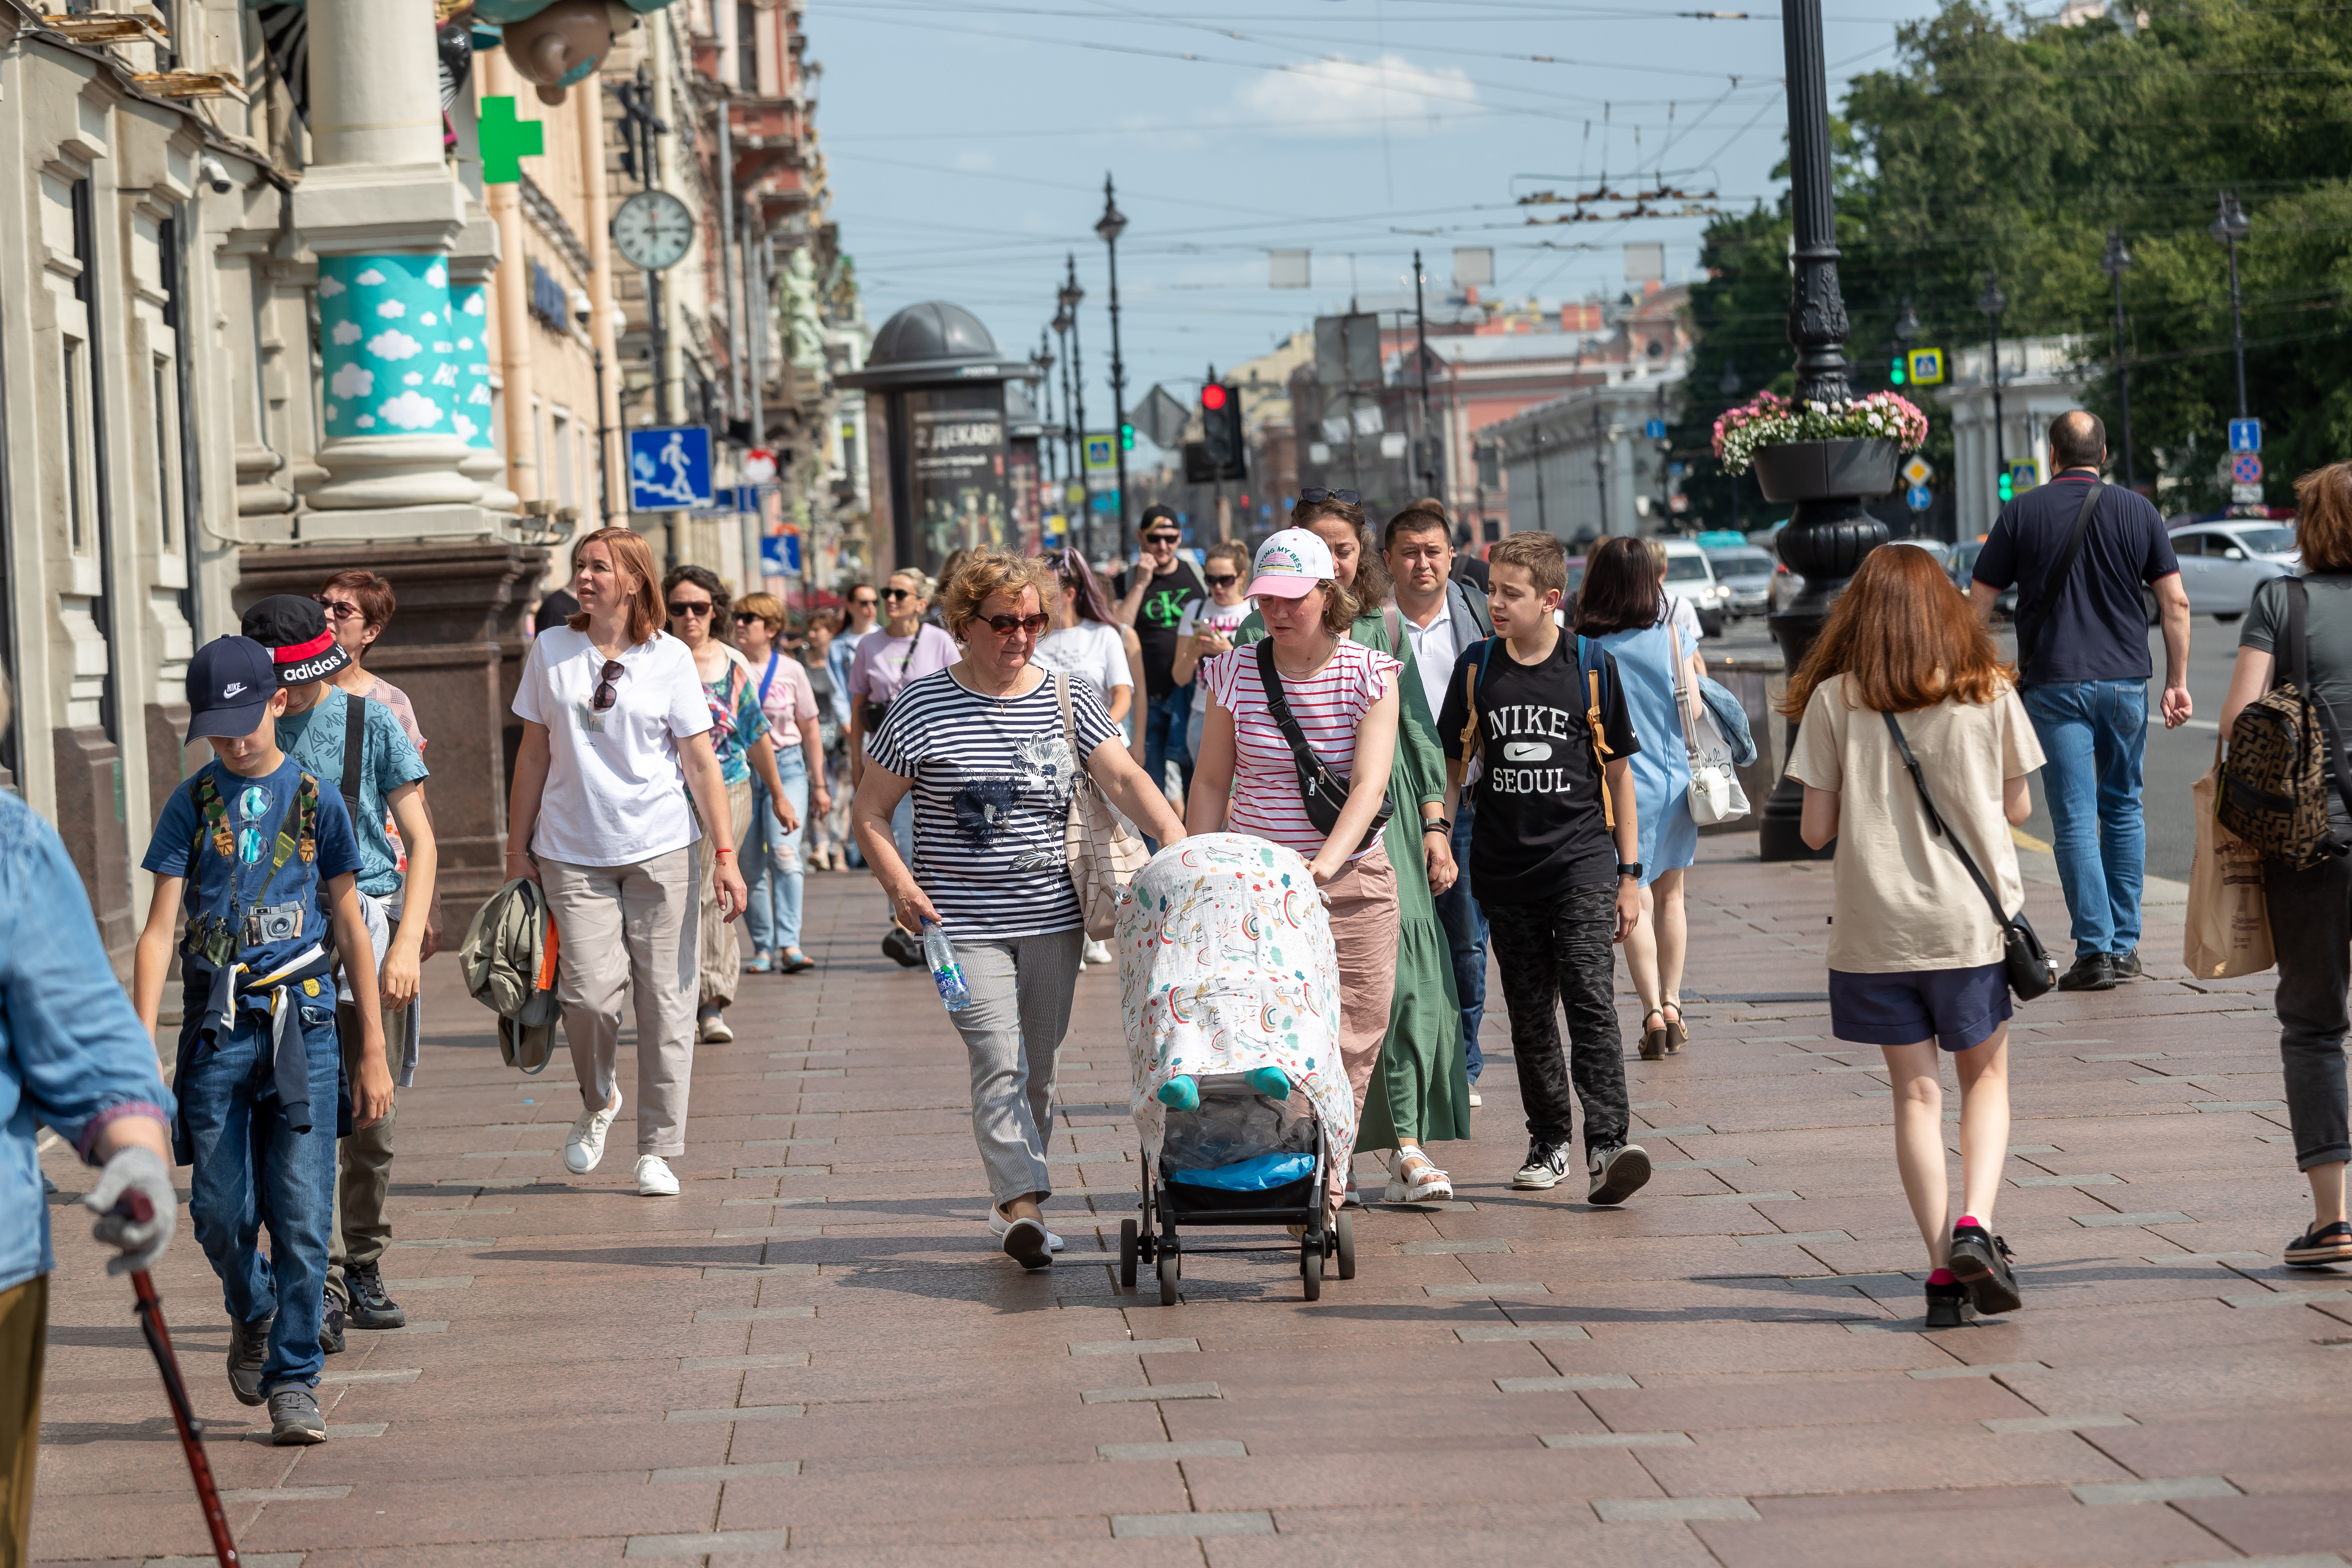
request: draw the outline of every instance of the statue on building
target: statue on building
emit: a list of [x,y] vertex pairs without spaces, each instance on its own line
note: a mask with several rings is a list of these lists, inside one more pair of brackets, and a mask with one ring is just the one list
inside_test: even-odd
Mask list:
[[788,360],[796,370],[817,371],[824,367],[823,338],[814,262],[808,247],[803,245],[792,250],[782,278],[780,307],[786,336]]

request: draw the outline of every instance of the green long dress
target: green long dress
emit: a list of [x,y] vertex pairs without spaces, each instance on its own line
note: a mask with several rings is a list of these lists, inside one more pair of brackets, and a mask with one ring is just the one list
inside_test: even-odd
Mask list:
[[[1349,634],[1353,640],[1400,659],[1401,720],[1388,791],[1396,809],[1383,833],[1383,846],[1396,875],[1401,928],[1389,1027],[1360,1119],[1358,1152],[1395,1148],[1402,1139],[1423,1142],[1470,1138],[1469,1092],[1459,1004],[1447,937],[1435,914],[1420,820],[1420,805],[1443,801],[1446,766],[1410,646],[1391,647],[1382,614],[1358,616]],[[1236,647],[1253,645],[1267,634],[1255,609],[1234,634]]]

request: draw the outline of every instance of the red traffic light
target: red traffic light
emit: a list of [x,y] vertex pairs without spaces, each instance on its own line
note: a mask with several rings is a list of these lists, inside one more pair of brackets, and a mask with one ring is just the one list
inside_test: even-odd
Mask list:
[[1203,408],[1212,411],[1220,410],[1225,406],[1228,395],[1227,390],[1223,384],[1212,383],[1203,385],[1201,395],[1201,404]]

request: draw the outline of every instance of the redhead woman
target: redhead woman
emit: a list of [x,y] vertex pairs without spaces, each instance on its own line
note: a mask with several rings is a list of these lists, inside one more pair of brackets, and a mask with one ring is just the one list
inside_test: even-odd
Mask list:
[[680,1187],[667,1161],[683,1153],[695,1039],[699,908],[695,844],[706,837],[714,861],[715,910],[731,922],[746,906],[726,785],[709,738],[713,721],[693,657],[680,640],[663,632],[654,553],[641,534],[614,526],[591,532],[574,549],[572,590],[582,610],[533,639],[511,709],[525,722],[509,806],[506,874],[541,881],[564,943],[557,989],[584,1107],[563,1150],[567,1170],[583,1175],[600,1163],[610,1127],[625,1103],[615,1076],[624,989],[633,992],[636,1022],[638,1190],[642,1195],[676,1195]]

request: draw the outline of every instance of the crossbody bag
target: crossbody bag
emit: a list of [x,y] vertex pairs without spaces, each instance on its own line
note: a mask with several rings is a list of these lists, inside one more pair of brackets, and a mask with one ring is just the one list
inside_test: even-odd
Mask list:
[[1881,715],[1917,790],[1932,832],[1948,842],[1984,897],[2002,931],[2004,969],[2010,990],[2021,1001],[2031,1001],[2050,991],[2056,983],[2057,968],[2021,909],[2013,914],[2004,912],[1997,893],[1958,837],[1947,830],[1931,799],[1920,767],[1895,717],[1891,712]]
[[[1269,637],[1256,644],[1256,660],[1269,712],[1291,749],[1303,803],[1311,825],[1327,836],[1335,828],[1351,788],[1350,780],[1336,773],[1313,752],[1288,705],[1275,663],[1273,640]],[[1351,853],[1361,853],[1378,839],[1393,813],[1393,804],[1385,792],[1365,838]]]
[[2065,548],[2044,579],[2036,608],[2030,621],[2021,616],[2017,627],[2018,666],[2021,681],[2029,679],[2031,665],[2041,634],[2055,606],[2055,596],[2066,583],[2084,546],[2089,527],[2104,486],[2095,477],[2089,485]]

